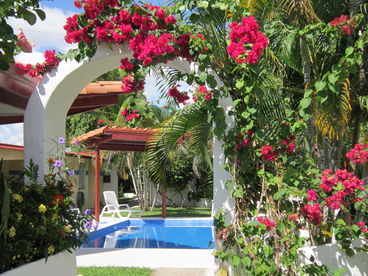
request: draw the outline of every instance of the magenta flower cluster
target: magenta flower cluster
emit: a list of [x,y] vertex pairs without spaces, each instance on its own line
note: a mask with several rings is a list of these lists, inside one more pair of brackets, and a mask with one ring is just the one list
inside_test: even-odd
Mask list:
[[181,92],[176,88],[180,86],[179,85],[175,85],[170,89],[168,91],[168,95],[171,97],[175,98],[175,99],[178,103],[185,104],[183,105],[187,104],[187,100],[191,99],[190,98],[185,92]]
[[259,30],[260,27],[253,16],[243,17],[240,23],[235,21],[230,25],[231,32],[230,33],[230,40],[231,42],[227,49],[230,56],[238,63],[243,63],[256,64],[261,56],[263,51],[268,45],[268,40],[266,36],[261,32]]
[[368,158],[368,144],[356,144],[346,155],[346,157],[354,163],[362,164],[367,162]]

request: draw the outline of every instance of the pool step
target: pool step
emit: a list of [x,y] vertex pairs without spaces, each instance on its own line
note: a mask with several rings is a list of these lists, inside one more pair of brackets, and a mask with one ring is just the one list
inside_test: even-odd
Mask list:
[[210,275],[207,269],[200,269],[182,268],[155,268],[150,276],[206,276]]

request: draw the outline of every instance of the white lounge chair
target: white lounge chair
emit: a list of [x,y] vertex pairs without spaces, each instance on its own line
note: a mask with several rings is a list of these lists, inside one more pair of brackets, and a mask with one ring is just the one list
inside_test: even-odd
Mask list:
[[113,217],[117,214],[119,218],[125,218],[119,213],[124,212],[128,213],[128,214],[127,218],[131,217],[133,213],[138,215],[140,218],[143,212],[142,210],[134,210],[130,208],[128,204],[119,204],[116,195],[114,191],[104,191],[103,193],[106,205],[104,206],[100,215],[101,217],[105,214],[113,214]]

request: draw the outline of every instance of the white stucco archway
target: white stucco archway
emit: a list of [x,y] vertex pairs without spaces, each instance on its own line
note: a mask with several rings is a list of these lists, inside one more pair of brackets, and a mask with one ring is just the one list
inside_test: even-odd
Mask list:
[[[90,82],[94,79],[103,74],[118,67],[120,59],[126,57],[130,58],[132,54],[127,44],[110,46],[112,45],[102,44],[98,48],[94,57],[90,60],[84,60],[80,62],[74,61],[65,61],[61,63],[58,68],[49,73],[44,76],[36,88],[29,101],[25,112],[24,121],[24,144],[25,146],[24,155],[25,166],[31,159],[40,166],[39,175],[44,175],[46,165],[45,161],[51,153],[56,151],[56,141],[58,137],[65,137],[65,124],[67,113],[70,107],[80,91]],[[227,221],[231,221],[233,217],[234,202],[226,187],[226,183],[230,178],[229,174],[225,171],[223,167],[225,160],[224,153],[222,147],[222,142],[214,137],[214,201],[212,210],[212,214],[216,214],[221,209],[227,213]],[[182,59],[176,59],[166,65],[186,73],[195,71],[197,66]],[[228,112],[232,105],[231,99],[221,99],[220,104]],[[233,125],[232,118],[226,113],[226,119],[229,126]],[[218,88],[224,85],[217,77]]]

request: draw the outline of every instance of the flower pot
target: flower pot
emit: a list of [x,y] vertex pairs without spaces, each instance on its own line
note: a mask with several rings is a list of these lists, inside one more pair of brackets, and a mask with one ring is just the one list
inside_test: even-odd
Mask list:
[[[311,264],[311,262],[307,259],[313,256],[319,265],[323,264],[329,267],[331,275],[335,271],[339,269],[345,269],[346,271],[342,272],[341,275],[350,275],[359,276],[368,275],[368,253],[364,252],[359,252],[355,250],[356,254],[354,256],[350,257],[340,250],[337,242],[332,244],[320,245],[321,246],[304,247],[299,250],[301,263],[304,264]],[[357,240],[353,242],[354,248],[358,247],[362,247],[362,240]]]
[[31,263],[26,264],[11,270],[5,272],[0,275],[3,276],[25,276],[23,275],[32,276],[76,276],[77,271],[76,266],[76,256],[75,252],[71,253],[67,251],[64,251],[49,257],[46,263],[44,258]]

